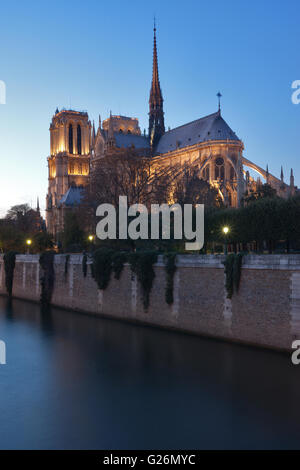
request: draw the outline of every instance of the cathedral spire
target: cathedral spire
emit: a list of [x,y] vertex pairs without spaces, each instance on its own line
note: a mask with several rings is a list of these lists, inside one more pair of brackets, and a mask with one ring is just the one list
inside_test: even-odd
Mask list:
[[95,139],[96,135],[95,130],[95,124],[93,119],[92,134],[92,147],[94,147],[95,143]]
[[111,148],[115,146],[115,142],[114,129],[113,124],[112,113],[110,110],[110,116],[108,125],[107,142],[107,146]]
[[163,101],[160,85],[158,67],[157,49],[156,38],[156,25],[154,19],[154,31],[153,54],[153,60],[152,79],[149,102],[149,135],[150,139],[151,147],[154,148],[158,142],[159,138],[164,134],[165,130],[164,122]]
[[291,167],[290,180],[290,184],[291,188],[294,188],[294,179],[293,170]]
[[218,97],[218,113],[221,114],[221,100],[222,94],[219,92],[221,91],[219,91],[216,96]]

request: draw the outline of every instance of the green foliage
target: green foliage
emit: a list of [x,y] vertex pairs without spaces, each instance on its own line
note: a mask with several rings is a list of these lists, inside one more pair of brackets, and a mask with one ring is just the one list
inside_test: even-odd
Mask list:
[[233,294],[233,267],[235,258],[235,254],[228,254],[226,258],[225,263],[224,261],[226,280],[225,285],[227,292],[227,298],[231,299]]
[[153,264],[157,263],[157,252],[150,251],[146,252],[140,252],[130,253],[129,260],[132,272],[137,276],[137,278],[141,285],[142,289],[142,297],[144,309],[147,310],[149,305],[150,298],[150,294],[155,276],[155,272],[153,268]]
[[64,271],[65,277],[67,277],[69,264],[70,255],[68,253],[65,257],[65,266]]
[[168,305],[172,305],[174,300],[173,295],[173,291],[174,277],[176,270],[176,253],[167,253],[164,257],[165,262],[166,280],[165,299]]
[[243,201],[247,204],[251,203],[257,200],[265,198],[273,198],[277,197],[276,190],[272,188],[270,184],[267,183],[259,185],[256,191],[251,191],[246,193],[243,199]]
[[16,256],[16,252],[14,251],[10,251],[4,254],[4,261],[5,275],[6,275],[5,279],[6,289],[9,296],[10,298],[12,294],[13,281],[15,265]]
[[127,260],[128,257],[126,253],[125,252],[121,252],[117,251],[119,252],[115,252],[112,257],[112,268],[114,272],[114,275],[115,279],[119,280],[121,276],[124,266],[124,264]]
[[300,239],[300,196],[295,196],[286,200],[276,197],[265,197],[256,200],[244,207],[223,209],[205,208],[205,244],[214,242],[223,244],[225,240],[222,231],[222,226],[227,225],[230,229],[225,241],[229,243],[250,243],[255,242],[258,246],[262,247],[265,241],[269,247],[269,251],[272,252],[276,243],[280,240],[298,242]]
[[103,247],[93,252],[92,275],[96,281],[99,289],[105,289],[108,287],[113,270],[115,279],[119,280],[123,270],[125,262],[129,261],[132,271],[137,277],[142,287],[143,295],[143,304],[146,311],[149,305],[149,298],[155,276],[153,265],[157,260],[157,253],[152,251],[144,252],[137,252],[128,254],[124,252],[116,252],[110,248]]
[[84,252],[82,262],[82,266],[83,276],[86,277],[87,275],[87,254],[85,253]]
[[55,276],[54,269],[54,258],[55,252],[47,252],[41,253],[39,260],[40,265],[42,270],[42,275],[40,279],[41,281],[41,295],[40,300],[43,305],[47,305],[51,303],[51,301],[54,285]]
[[226,280],[225,285],[227,292],[227,298],[231,299],[234,291],[238,292],[240,282],[241,274],[242,259],[243,255],[242,253],[236,254],[232,253],[228,254],[224,263],[225,269]]
[[35,252],[41,252],[45,250],[53,248],[53,241],[51,235],[44,231],[42,231],[35,233],[32,238],[33,242],[32,247]]
[[235,258],[233,266],[233,282],[235,291],[238,292],[240,283],[241,275],[241,271],[242,263],[243,253],[237,253],[239,254],[235,254]]
[[114,252],[111,248],[101,248],[93,252],[92,275],[97,283],[99,289],[106,289],[108,286],[110,281],[112,269],[112,259]]
[[64,230],[62,234],[62,243],[64,251],[74,252],[78,252],[82,251],[82,248],[84,244],[84,233],[79,222],[79,215],[75,212],[71,211],[66,213],[64,221]]

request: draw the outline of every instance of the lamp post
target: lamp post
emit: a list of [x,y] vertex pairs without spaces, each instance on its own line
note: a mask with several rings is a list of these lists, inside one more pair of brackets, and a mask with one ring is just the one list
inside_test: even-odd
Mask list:
[[94,235],[90,234],[88,237],[88,239],[90,246],[90,251],[92,251],[93,241],[94,243],[94,237],[95,239]]
[[27,239],[26,241],[27,249],[27,254],[29,254],[29,249],[32,243],[32,240],[31,239]]
[[228,226],[224,226],[222,230],[224,234],[225,238],[224,249],[224,253],[226,256],[228,252],[227,247],[227,235],[229,232],[229,228]]

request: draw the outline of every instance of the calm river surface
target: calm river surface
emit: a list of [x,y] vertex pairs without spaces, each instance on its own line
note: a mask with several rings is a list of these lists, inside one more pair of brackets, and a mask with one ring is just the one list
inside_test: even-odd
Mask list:
[[293,366],[288,355],[219,342],[192,336],[87,316],[54,308],[48,313],[41,313],[39,305],[16,300],[9,305],[7,299],[0,297],[0,339],[7,343],[7,365],[0,365],[0,449],[35,449],[127,449],[300,448],[300,366]]

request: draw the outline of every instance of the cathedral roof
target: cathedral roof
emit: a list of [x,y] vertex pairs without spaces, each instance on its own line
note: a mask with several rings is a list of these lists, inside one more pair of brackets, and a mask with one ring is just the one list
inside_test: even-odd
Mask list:
[[82,200],[84,191],[82,187],[71,186],[62,197],[59,202],[59,205],[74,206],[80,204]]
[[116,142],[117,147],[122,148],[128,148],[132,146],[132,145],[137,149],[141,149],[148,148],[150,147],[148,138],[146,136],[142,135],[130,134],[114,133],[114,137]]
[[220,111],[212,114],[173,129],[165,133],[159,140],[156,150],[156,154],[163,154],[177,149],[178,148],[182,148],[206,141],[213,140],[231,140],[238,141],[240,140],[221,116]]

